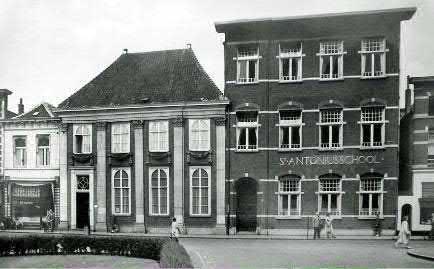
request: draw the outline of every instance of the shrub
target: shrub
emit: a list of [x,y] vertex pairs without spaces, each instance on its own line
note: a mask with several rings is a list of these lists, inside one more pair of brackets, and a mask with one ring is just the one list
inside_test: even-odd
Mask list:
[[165,268],[193,268],[190,258],[187,252],[184,247],[174,240],[167,240],[163,245],[160,255],[161,255],[160,260],[160,267]]

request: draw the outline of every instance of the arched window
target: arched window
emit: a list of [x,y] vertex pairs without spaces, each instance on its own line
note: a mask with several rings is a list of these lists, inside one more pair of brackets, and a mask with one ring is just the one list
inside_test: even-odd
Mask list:
[[326,174],[319,177],[318,206],[318,211],[322,214],[329,213],[333,215],[340,215],[341,213],[342,187],[341,176],[337,174]]
[[200,216],[209,216],[211,213],[211,188],[210,167],[205,167],[197,168],[191,167],[190,170],[190,214]]
[[359,216],[365,216],[374,217],[378,214],[383,215],[382,208],[383,210],[383,175],[375,173],[367,173],[360,177],[359,202]]
[[112,147],[111,149],[113,153],[126,153],[130,152],[130,124],[128,123],[113,123],[112,126]]
[[150,168],[150,182],[149,186],[150,190],[149,198],[150,212],[151,215],[168,215],[169,213],[169,168]]
[[190,119],[189,122],[189,147],[191,151],[208,151],[210,148],[210,120],[208,119]]
[[123,168],[121,169],[112,169],[112,206],[113,214],[118,215],[129,215],[131,212],[131,187],[130,168]]
[[286,175],[279,178],[278,206],[278,212],[279,216],[300,216],[301,212],[301,184],[300,177],[296,175]]
[[92,150],[91,143],[92,125],[88,125],[81,124],[77,125],[74,125],[74,153],[91,153]]

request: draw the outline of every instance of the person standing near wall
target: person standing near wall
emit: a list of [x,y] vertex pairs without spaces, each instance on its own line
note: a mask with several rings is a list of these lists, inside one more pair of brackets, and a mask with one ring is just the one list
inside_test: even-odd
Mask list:
[[330,214],[331,213],[327,213],[326,215],[325,222],[325,226],[326,230],[327,238],[336,238],[335,233],[334,235],[333,224],[333,220]]
[[319,239],[320,239],[321,221],[320,215],[317,211],[315,215],[313,218],[312,223],[314,231],[314,235],[313,238],[314,240],[318,238]]
[[410,248],[408,245],[411,233],[408,226],[408,216],[404,216],[403,220],[401,223],[400,230],[399,232],[397,242],[396,240],[395,245],[396,249],[400,244],[403,244],[405,247]]
[[179,233],[179,229],[176,218],[174,217],[172,220],[171,227],[171,231],[170,238],[176,240],[174,241],[178,242]]

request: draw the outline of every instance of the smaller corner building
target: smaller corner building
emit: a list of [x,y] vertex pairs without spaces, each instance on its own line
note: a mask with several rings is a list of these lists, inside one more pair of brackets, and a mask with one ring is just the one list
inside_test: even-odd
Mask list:
[[334,227],[338,234],[371,234],[377,214],[382,220],[383,232],[392,234],[396,226],[399,170],[398,165],[399,124],[400,118],[399,97],[400,21],[410,20],[416,8],[404,8],[372,11],[296,17],[228,21],[215,23],[216,32],[224,34],[225,94],[230,100],[227,136],[227,215],[231,232],[253,231],[258,233],[275,234],[281,233],[306,234],[312,216],[318,211],[323,217],[327,212],[334,217]]
[[122,232],[138,232],[167,233],[173,216],[190,233],[225,233],[225,112],[228,102],[200,65],[192,49],[185,49],[136,53],[124,53],[99,75],[60,104],[56,112],[62,122],[59,135],[60,159],[60,229],[81,229],[85,227],[99,231],[110,230],[116,223]]
[[[406,90],[406,109],[401,121],[400,160],[400,175],[399,188],[398,211],[398,221],[400,222],[404,216],[408,216],[411,231],[422,232],[430,231],[432,228],[431,224],[434,220],[434,77],[413,77],[408,80],[409,84],[413,86],[413,91],[409,89]],[[411,104],[412,94],[414,101],[412,106]]]

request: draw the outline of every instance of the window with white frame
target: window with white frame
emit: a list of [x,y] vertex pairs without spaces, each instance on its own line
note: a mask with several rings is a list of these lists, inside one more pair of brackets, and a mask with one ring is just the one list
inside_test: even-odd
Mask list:
[[302,145],[302,110],[280,110],[279,113],[279,148],[283,150],[288,149],[288,150],[295,149],[300,149]]
[[361,58],[361,74],[362,78],[366,78],[377,77],[385,76],[386,72],[386,52],[388,51],[386,48],[386,40],[383,38],[373,38],[371,39],[365,39],[361,41],[361,52],[360,50]]
[[434,166],[434,128],[430,128],[429,130],[428,137],[428,147],[427,151],[428,155],[428,165],[431,166],[429,167]]
[[120,168],[118,169],[113,169],[112,172],[112,206],[113,214],[118,215],[129,215],[131,212],[131,185],[130,168]]
[[42,166],[49,166],[50,162],[50,135],[48,134],[44,134],[42,135],[38,135],[36,136],[37,140],[37,166],[41,167]]
[[361,110],[361,147],[380,147],[384,146],[385,136],[385,111],[384,107],[363,107]]
[[168,140],[169,134],[168,121],[153,121],[149,122],[149,151],[152,152],[167,152],[169,149],[169,138]]
[[208,119],[190,119],[189,122],[189,147],[191,151],[208,151],[210,148],[210,120]]
[[383,191],[383,182],[382,177],[376,176],[369,176],[363,177],[363,175],[360,181],[359,202],[359,216],[376,216],[376,214],[382,215]]
[[237,117],[237,150],[242,151],[250,151],[258,149],[258,111],[240,111],[236,113]]
[[113,123],[111,129],[112,127],[112,132],[111,136],[112,142],[112,153],[126,153],[130,152],[130,124],[128,123]]
[[239,47],[238,49],[236,61],[237,61],[237,83],[253,83],[258,81],[259,69],[259,49],[256,45],[255,47]]
[[74,132],[73,134],[74,138],[74,142],[73,146],[74,150],[74,153],[80,154],[81,153],[91,153],[92,151],[92,147],[91,143],[92,139],[92,125],[78,124],[79,125],[74,125]]
[[278,212],[279,216],[300,216],[301,210],[301,184],[300,177],[293,175],[289,175],[280,178],[279,181],[278,204]]
[[341,178],[337,175],[331,174],[320,177],[319,182],[319,189],[318,196],[319,194],[318,203],[318,211],[322,214],[329,213],[332,215],[341,215],[341,199],[342,191]]
[[15,137],[14,138],[14,167],[25,167],[26,165],[27,158],[26,143],[26,137],[24,136],[17,136]]
[[211,175],[209,167],[191,167],[190,170],[190,214],[194,216],[209,216],[211,213]]
[[149,173],[150,182],[149,187],[149,195],[150,215],[169,215],[169,168],[150,168]]
[[317,55],[319,56],[320,70],[320,79],[326,80],[343,78],[343,55],[345,54],[343,45],[343,41],[339,41],[335,40],[336,41],[325,41],[320,43],[320,51]]
[[283,43],[279,44],[279,79],[282,83],[282,81],[298,81],[302,80],[302,57],[304,56],[302,52],[302,42],[296,42],[294,43]]
[[320,110],[319,136],[320,138],[320,149],[338,149],[342,147],[343,141],[343,109],[326,109],[324,110]]

